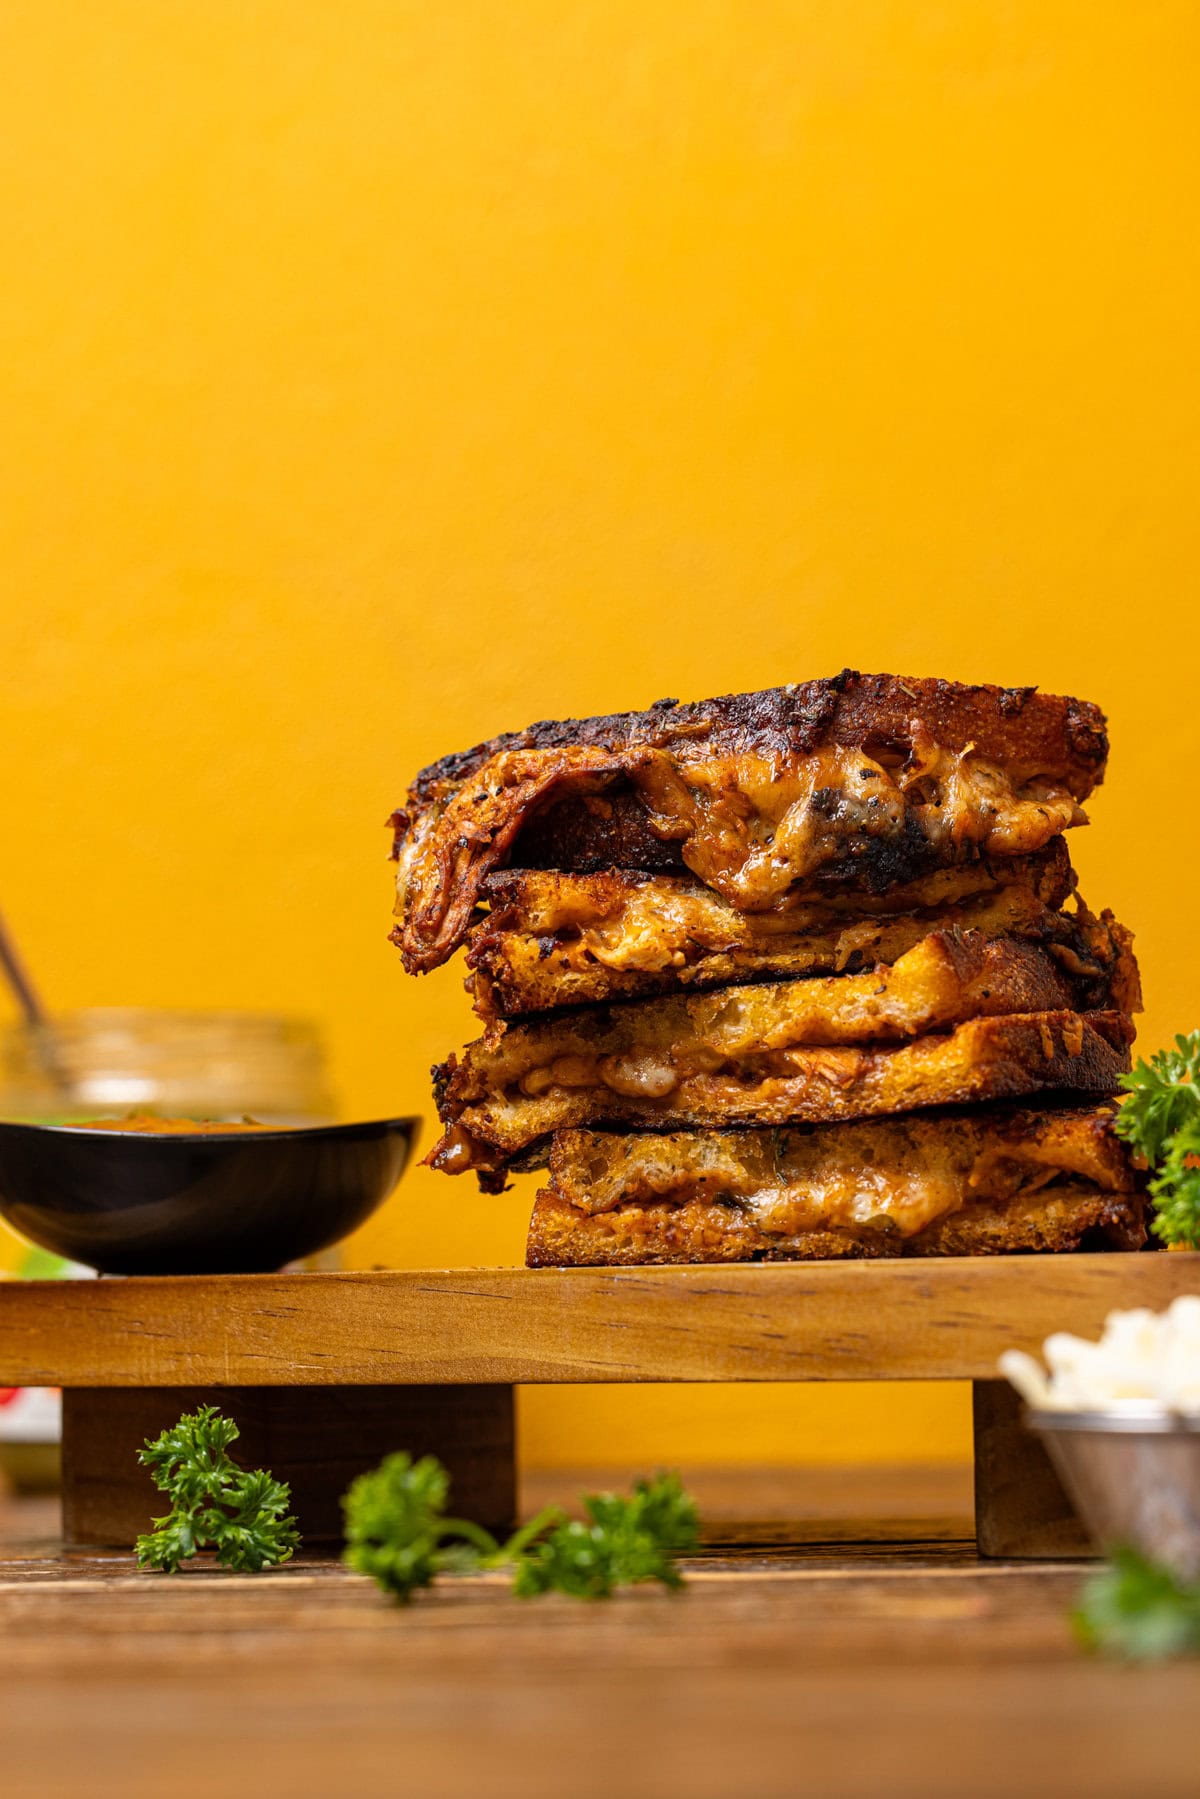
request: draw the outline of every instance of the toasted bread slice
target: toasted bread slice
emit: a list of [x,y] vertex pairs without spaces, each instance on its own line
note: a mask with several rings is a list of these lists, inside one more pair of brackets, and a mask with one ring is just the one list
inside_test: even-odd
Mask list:
[[[791,894],[848,887],[875,892],[981,855],[1026,856],[1085,818],[1079,805],[1102,777],[1107,750],[1103,717],[1093,705],[1034,692],[845,673],[835,679],[685,705],[664,702],[647,712],[540,724],[424,769],[395,818],[400,946],[410,972],[436,967],[462,943],[486,876],[497,867],[531,860],[569,868],[582,840],[586,866],[594,867],[597,840],[609,858],[617,842],[608,829],[617,806],[622,863],[634,868],[674,866],[661,846],[675,843],[683,865],[741,911],[766,911]],[[538,819],[539,841],[523,856],[518,842],[525,828]]]
[[1075,1010],[1072,977],[1038,944],[1012,937],[989,938],[984,932],[948,930],[929,933],[889,965],[880,964],[858,974],[830,975],[568,1011],[495,1028],[467,1048],[445,1091],[449,1103],[470,1103],[494,1091],[517,1087],[528,1097],[558,1087],[607,1086],[620,1093],[663,1098],[687,1075],[744,1070],[749,1060],[799,1047],[896,1042],[949,1028],[976,1017]]
[[[870,902],[862,895],[793,906],[767,914],[743,914],[696,881],[618,871],[590,876],[524,871],[498,873],[488,883],[491,911],[473,931],[468,959],[476,1010],[485,1020],[670,991],[844,972],[892,963],[932,932],[953,929],[976,931],[991,939],[1010,935],[1038,942],[1074,976],[1072,1004],[1078,1009],[1103,1009],[1117,987],[1116,1009],[1140,1010],[1131,938],[1107,913],[1096,920],[1081,903],[1063,912],[1061,884],[1052,875],[1033,885],[997,878],[1007,865],[982,863],[943,872]],[[1012,866],[1037,865],[1037,857]]]
[[1003,688],[989,684],[971,685],[937,679],[864,674],[847,668],[837,676],[692,702],[660,700],[646,710],[535,723],[524,730],[502,734],[424,768],[413,782],[412,797],[422,804],[435,800],[448,784],[461,785],[498,754],[578,745],[607,751],[649,743],[683,750],[699,741],[738,751],[751,747],[784,755],[827,745],[866,746],[886,740],[908,743],[915,719],[953,750],[975,745],[983,756],[1064,781],[1081,801],[1102,778],[1108,747],[1104,714],[1091,702],[1039,693],[1036,687]]
[[[480,1059],[459,1069],[452,1060],[438,1074],[439,1108],[448,1129],[427,1160],[449,1173],[475,1169],[490,1188],[516,1156],[534,1163],[551,1132],[589,1124],[624,1124],[650,1130],[832,1122],[1040,1093],[1112,1097],[1129,1065],[1133,1026],[1128,1016],[1114,1012],[1076,1013],[1060,1009],[1016,1016],[976,1016],[945,1034],[927,1034],[901,1045],[770,1048],[704,1069],[696,1057],[688,1069],[673,1065],[661,1048],[651,1059],[625,1067],[620,1056],[604,1069],[600,1057],[561,1067],[545,1089],[525,1093],[515,1072],[521,1058],[499,1063],[489,1053],[485,1080]],[[733,1015],[714,1021],[715,1042],[740,1029]],[[773,989],[732,989],[740,998]],[[771,1012],[767,1027],[775,1029],[779,1018]]]
[[590,1215],[626,1205],[683,1204],[699,1198],[750,1212],[767,1230],[785,1232],[819,1227],[882,1230],[908,1237],[969,1200],[1000,1201],[1055,1181],[1077,1180],[1114,1193],[1138,1189],[1145,1184],[1114,1128],[1115,1108],[1106,1105],[1038,1110],[989,1105],[950,1113],[919,1113],[847,1123],[765,1129],[626,1134],[573,1128],[555,1134],[549,1158],[550,1189],[569,1205]]
[[768,1230],[750,1213],[699,1197],[680,1206],[633,1204],[593,1216],[579,1212],[551,1190],[543,1190],[536,1196],[527,1243],[529,1267],[685,1264],[828,1259],[849,1257],[956,1256],[1084,1250],[1139,1250],[1146,1244],[1145,1199],[1139,1192],[1110,1192],[1066,1181],[998,1202],[971,1200],[912,1236],[826,1226],[784,1231]]

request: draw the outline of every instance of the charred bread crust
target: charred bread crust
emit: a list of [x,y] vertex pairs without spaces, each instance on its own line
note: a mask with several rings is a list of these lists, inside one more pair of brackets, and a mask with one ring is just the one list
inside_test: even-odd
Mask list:
[[1106,720],[1097,705],[1071,697],[1040,694],[1035,686],[1004,688],[991,684],[969,685],[938,679],[873,675],[845,668],[839,675],[769,689],[690,702],[663,699],[644,710],[576,719],[538,721],[521,731],[502,734],[423,768],[412,785],[411,798],[423,804],[446,784],[462,782],[498,752],[579,745],[615,752],[642,744],[669,749],[703,742],[713,753],[729,754],[752,750],[789,756],[805,755],[827,744],[870,747],[907,743],[915,718],[948,750],[961,751],[971,744],[982,757],[1063,782],[1081,802],[1102,779],[1108,751]]
[[784,1235],[767,1232],[746,1214],[713,1201],[693,1200],[682,1206],[633,1205],[591,1216],[578,1211],[549,1189],[536,1195],[527,1244],[527,1266],[620,1266],[927,1256],[968,1256],[1089,1250],[1139,1250],[1147,1244],[1145,1197],[1139,1192],[1107,1192],[1072,1183],[1041,1189],[1036,1195],[996,1205],[968,1205],[907,1239],[884,1231],[816,1229]]

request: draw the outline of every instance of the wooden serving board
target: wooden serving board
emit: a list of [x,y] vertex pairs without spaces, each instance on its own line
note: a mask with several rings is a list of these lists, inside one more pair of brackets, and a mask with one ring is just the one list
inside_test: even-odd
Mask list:
[[988,1379],[1008,1346],[1035,1351],[1053,1329],[1096,1335],[1112,1307],[1162,1307],[1178,1294],[1200,1291],[1200,1256],[1162,1253],[626,1269],[471,1269],[248,1276],[142,1278],[0,1284],[0,1384],[119,1387],[714,1381]]
[[1180,1294],[1200,1291],[1200,1256],[1164,1253],[595,1270],[470,1269],[226,1277],[177,1277],[0,1284],[0,1385],[58,1385],[64,1389],[64,1526],[69,1541],[126,1543],[145,1526],[157,1499],[135,1457],[142,1442],[199,1402],[216,1401],[242,1425],[244,1456],[289,1480],[303,1531],[313,1539],[337,1534],[339,1495],[353,1474],[395,1447],[442,1456],[463,1505],[479,1521],[502,1527],[513,1515],[516,1493],[513,1387],[541,1383],[970,1379],[974,1385],[977,1538],[984,1554],[1014,1556],[1087,1554],[1087,1544],[1040,1447],[1023,1429],[1016,1395],[995,1373],[1004,1348],[1036,1350],[1054,1329],[1096,1336],[1113,1307],[1163,1307]]

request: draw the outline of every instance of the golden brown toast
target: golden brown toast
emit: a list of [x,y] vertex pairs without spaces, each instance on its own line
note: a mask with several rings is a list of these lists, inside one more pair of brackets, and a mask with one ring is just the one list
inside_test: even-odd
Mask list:
[[529,1232],[528,1261],[538,1265],[988,1253],[1076,1248],[1085,1237],[1101,1246],[1139,1249],[1145,1241],[1143,1182],[1113,1130],[1113,1108],[1096,1106],[1047,1112],[986,1106],[969,1112],[908,1116],[808,1128],[625,1136],[573,1129],[557,1134],[551,1150],[549,1188],[538,1195]]
[[790,895],[854,889],[873,893],[982,855],[1018,857],[1040,849],[1066,828],[1085,821],[1079,805],[1102,777],[1107,750],[1103,716],[1086,702],[1011,689],[844,673],[834,679],[684,705],[664,702],[645,713],[542,723],[422,770],[395,819],[400,947],[412,973],[438,966],[462,943],[487,875],[507,864],[595,868],[615,859],[633,868],[686,867],[740,911],[767,911]]
[[1067,1181],[1001,1202],[972,1200],[913,1236],[820,1227],[781,1232],[767,1230],[752,1216],[714,1201],[695,1199],[677,1207],[659,1204],[633,1205],[590,1216],[574,1209],[550,1190],[536,1196],[527,1243],[527,1264],[531,1267],[717,1263],[871,1257],[967,1255],[1109,1249],[1138,1251],[1147,1241],[1144,1195],[1136,1192],[1109,1192]]
[[1038,1110],[997,1106],[804,1127],[630,1134],[572,1128],[555,1134],[549,1155],[549,1185],[556,1195],[578,1211],[595,1214],[626,1205],[683,1204],[695,1199],[715,1201],[751,1214],[769,1231],[790,1231],[825,1226],[890,1230],[907,1237],[971,1199],[992,1202],[1068,1179],[1117,1193],[1145,1185],[1114,1129],[1115,1108],[1101,1105]]
[[581,1008],[495,1028],[467,1048],[445,1091],[449,1103],[470,1103],[496,1090],[518,1087],[529,1098],[556,1087],[606,1086],[619,1093],[662,1098],[689,1074],[743,1073],[754,1059],[800,1047],[896,1042],[946,1029],[977,1017],[1074,1010],[1072,978],[1040,944],[1012,937],[991,938],[981,931],[943,930],[926,935],[889,965],[881,963],[862,972],[678,994],[627,1004]]
[[[1071,976],[1073,1009],[1141,1009],[1130,935],[1107,914],[1096,920],[1079,901],[1067,912],[1057,870],[1037,870],[1038,857],[1007,865],[1000,861],[947,870],[881,897],[842,896],[762,914],[741,914],[711,890],[692,880],[619,871],[594,876],[516,870],[495,874],[488,882],[491,910],[473,930],[467,959],[476,1011],[486,1020],[651,994],[829,973],[851,973],[895,961],[933,931],[958,929],[992,937],[1014,936],[1040,943]],[[1004,878],[1008,865],[1034,875],[1036,884]]]
[[[922,1034],[908,1043],[770,1048],[704,1068],[698,1055],[686,1069],[674,1066],[662,1048],[651,1065],[579,1056],[579,1068],[568,1064],[532,1093],[521,1089],[521,1055],[498,1049],[457,1066],[453,1058],[437,1075],[439,1109],[448,1129],[427,1160],[447,1172],[477,1171],[491,1188],[515,1156],[537,1157],[542,1141],[555,1131],[591,1124],[631,1125],[650,1130],[830,1122],[1043,1093],[1111,1097],[1130,1064],[1131,1020],[1121,1013],[1054,1010],[1021,1015],[975,1017],[944,1034]],[[739,1013],[712,1021],[713,1042],[743,1041]],[[731,990],[749,1000],[773,989]],[[721,1001],[722,995],[682,1001],[685,1006]],[[780,1016],[768,1010],[764,1024],[774,1032]],[[860,992],[860,1005],[869,1011],[872,995]],[[538,1065],[525,1045],[530,1070]]]

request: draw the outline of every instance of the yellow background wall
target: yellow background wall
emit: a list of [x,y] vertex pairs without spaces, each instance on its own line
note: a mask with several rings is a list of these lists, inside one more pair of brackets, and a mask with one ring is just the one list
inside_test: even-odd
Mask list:
[[[1074,1],[462,0],[453,5],[285,0],[8,0],[0,12],[5,101],[0,146],[0,567],[7,779],[0,783],[0,898],[55,1003],[243,1004],[316,1013],[327,1027],[344,1109],[360,1116],[427,1105],[427,1065],[471,1032],[458,969],[408,982],[389,943],[385,817],[423,761],[533,717],[636,705],[860,667],[1041,685],[1097,698],[1112,717],[1112,772],[1074,846],[1086,894],[1137,928],[1149,993],[1144,1045],[1200,1021],[1200,961],[1192,921],[1197,680],[1196,8],[1185,1],[1109,7]],[[534,1457],[898,1457],[965,1453],[965,1409],[957,1389],[532,1395],[524,1416]],[[368,1264],[519,1260],[531,1187],[493,1201],[419,1170],[353,1247]]]

